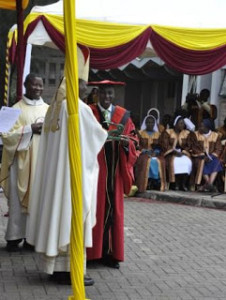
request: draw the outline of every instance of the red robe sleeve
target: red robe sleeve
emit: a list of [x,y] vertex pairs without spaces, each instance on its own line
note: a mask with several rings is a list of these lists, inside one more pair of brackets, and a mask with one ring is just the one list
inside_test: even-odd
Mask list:
[[124,149],[124,148],[121,144],[119,149],[120,153],[120,160],[119,162],[120,172],[122,175],[123,180],[124,192],[125,194],[129,194],[132,185],[134,181],[134,174],[133,167],[135,163],[137,158],[136,151],[136,142],[133,140],[137,140],[132,133],[135,129],[135,127],[130,117],[126,123],[123,134],[129,138],[133,138],[129,140],[128,151]]

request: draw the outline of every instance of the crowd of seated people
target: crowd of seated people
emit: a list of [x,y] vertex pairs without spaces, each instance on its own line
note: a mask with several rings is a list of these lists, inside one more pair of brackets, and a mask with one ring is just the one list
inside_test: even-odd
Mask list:
[[147,189],[155,189],[163,191],[169,189],[185,191],[214,192],[224,192],[226,185],[225,181],[226,151],[226,117],[222,127],[215,129],[214,122],[214,118],[207,114],[203,114],[203,118],[195,121],[195,125],[191,120],[191,116],[183,106],[175,112],[174,116],[166,115],[162,118],[162,121],[160,125],[160,116],[157,109],[152,109],[148,111],[147,115],[144,119],[140,130],[138,134],[140,142],[139,154],[135,168],[135,183],[139,192],[143,192]]

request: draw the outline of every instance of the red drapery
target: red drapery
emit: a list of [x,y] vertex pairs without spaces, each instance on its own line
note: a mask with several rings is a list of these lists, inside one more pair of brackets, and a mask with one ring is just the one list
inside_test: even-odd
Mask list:
[[205,74],[210,73],[220,68],[226,64],[226,46],[219,47],[212,50],[198,51],[186,49],[178,46],[166,40],[156,33],[157,32],[152,31],[150,38],[153,47],[158,55],[166,64],[175,69],[184,73],[194,75],[201,75]]
[[45,17],[41,17],[41,19],[46,30],[49,35],[53,41],[60,50],[65,53],[65,46],[64,35],[63,35],[54,28],[52,26]]
[[[120,46],[107,49],[100,49],[90,48],[90,63],[91,67],[98,69],[103,69],[116,68],[126,63],[131,61],[143,53],[145,49],[150,36],[151,29],[149,28],[139,36],[130,42]],[[43,23],[46,30],[53,41],[61,51],[65,52],[64,36],[52,27],[52,25],[47,21],[45,17],[42,17],[41,19]]]
[[90,48],[91,58],[91,67],[98,69],[113,69],[121,66],[131,61],[142,54],[144,51],[148,42],[149,36],[150,36],[151,28],[146,29],[141,35],[136,38],[128,43],[123,45],[107,49],[100,49]]
[[[197,51],[183,48],[178,46],[173,43],[166,40],[149,27],[143,33],[133,40],[123,45],[106,49],[102,49],[90,48],[91,58],[91,67],[98,69],[113,69],[129,62],[143,53],[150,38],[153,48],[159,57],[169,66],[183,73],[194,75],[200,75],[212,72],[226,65],[226,45],[215,49],[203,51]],[[39,21],[42,21],[45,28],[52,40],[61,51],[65,52],[64,36],[54,28],[44,16],[40,16],[28,25],[24,38],[24,43],[26,44],[27,40]],[[13,41],[10,51],[10,62],[14,62],[15,56],[15,41]]]

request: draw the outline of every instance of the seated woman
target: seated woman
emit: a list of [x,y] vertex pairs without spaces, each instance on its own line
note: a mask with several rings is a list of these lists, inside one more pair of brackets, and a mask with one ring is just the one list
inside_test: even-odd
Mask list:
[[187,186],[188,176],[190,175],[192,168],[192,162],[190,156],[188,145],[188,136],[190,132],[185,129],[185,125],[183,117],[177,116],[174,121],[172,129],[167,129],[161,134],[160,141],[160,145],[163,151],[166,162],[166,166],[167,178],[170,184],[172,189],[176,190],[181,189],[179,190],[187,191]]
[[222,167],[221,163],[219,159],[222,151],[222,147],[219,134],[218,133],[211,131],[212,124],[209,119],[204,119],[200,124],[199,129],[195,133],[191,133],[190,137],[191,153],[194,160],[195,185],[200,185],[203,178],[205,184],[198,189],[201,191],[208,191],[212,192],[217,191],[213,184],[219,171],[221,171]]
[[146,127],[145,123],[146,117],[151,116],[155,117],[156,123],[157,128],[160,133],[164,130],[164,126],[161,124],[160,123],[160,113],[158,109],[156,108],[153,108],[149,109],[146,116],[143,121],[141,126],[141,130],[144,130]]
[[138,192],[144,192],[148,188],[155,188],[159,189],[164,192],[165,188],[165,166],[164,159],[160,156],[161,150],[158,145],[158,141],[160,134],[158,130],[156,119],[151,115],[144,118],[145,129],[140,131],[139,133],[140,147],[141,153],[137,161],[135,168],[135,183],[138,188]]

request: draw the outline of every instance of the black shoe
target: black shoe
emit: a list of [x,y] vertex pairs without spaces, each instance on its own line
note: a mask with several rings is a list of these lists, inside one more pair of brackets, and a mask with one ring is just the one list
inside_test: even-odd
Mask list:
[[214,193],[218,192],[216,187],[214,185],[210,184],[208,184],[204,190],[204,192]]
[[187,186],[188,180],[188,175],[186,174],[181,174],[181,176],[180,180],[181,178],[180,183],[180,190],[183,191],[187,192],[188,190]]
[[55,272],[50,276],[50,280],[62,285],[71,285],[71,283],[70,272]]
[[171,183],[170,188],[171,190],[178,191],[179,190],[179,186],[177,184],[173,183]]
[[[62,285],[71,285],[71,281],[70,272],[55,272],[51,275],[50,276],[50,280]],[[90,286],[94,285],[94,281],[93,279],[88,277],[84,277],[84,285],[86,286]]]
[[84,277],[84,285],[87,286],[93,286],[95,282],[94,281],[93,279],[88,277]]
[[107,266],[111,268],[118,269],[120,268],[119,262],[116,260],[112,258],[106,258],[104,260],[103,258],[103,263],[106,267]]
[[187,192],[188,190],[188,188],[184,185],[182,184],[180,188],[181,191],[183,191]]
[[112,261],[111,267],[116,269],[120,269],[120,265],[118,261],[114,261],[113,263]]
[[19,252],[20,250],[19,246],[17,245],[11,245],[7,243],[6,248],[7,251],[10,252]]
[[175,190],[175,183],[170,183],[169,188],[171,190]]
[[35,250],[34,246],[33,246],[26,242],[26,239],[23,244],[23,250],[29,251],[33,252]]
[[7,241],[6,250],[9,252],[16,252],[20,251],[19,245],[22,241],[22,239],[16,239],[18,240],[13,240]]

